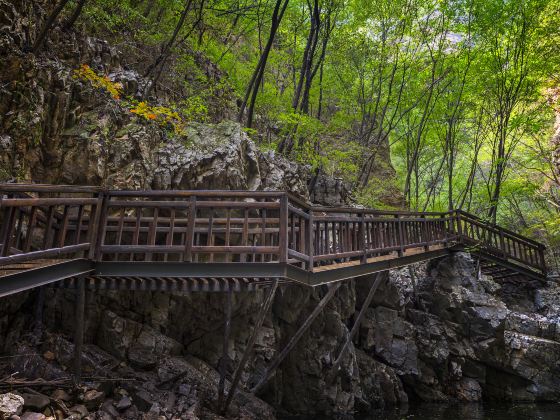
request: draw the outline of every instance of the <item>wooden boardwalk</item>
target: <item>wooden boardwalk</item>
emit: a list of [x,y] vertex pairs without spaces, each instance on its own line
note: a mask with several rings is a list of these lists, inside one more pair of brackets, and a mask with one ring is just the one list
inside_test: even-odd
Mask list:
[[[74,277],[72,270],[81,273],[87,272],[91,288],[126,287],[150,290],[184,290],[184,281],[193,283],[192,290],[222,291],[230,281],[238,291],[261,280],[275,278],[314,286],[381,271],[441,256],[458,249],[466,248],[481,258],[481,269],[497,278],[523,276],[541,280],[545,275],[544,246],[530,239],[484,221],[463,211],[443,212],[393,212],[354,208],[336,208],[311,206],[286,193],[245,191],[104,191],[97,188],[41,185],[1,184],[0,192],[0,296],[22,291],[22,277],[26,288],[34,287],[34,276],[38,285]],[[121,278],[123,285],[116,285]]]

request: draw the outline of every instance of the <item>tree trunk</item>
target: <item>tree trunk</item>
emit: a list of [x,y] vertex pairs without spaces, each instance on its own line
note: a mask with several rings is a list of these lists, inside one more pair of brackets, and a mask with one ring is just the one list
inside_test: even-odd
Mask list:
[[250,99],[247,115],[247,122],[246,126],[250,128],[252,124],[255,103],[258,90],[263,78],[267,60],[273,44],[276,33],[288,4],[290,0],[277,0],[275,6],[272,18],[269,37],[250,82],[247,88],[244,100],[240,108],[238,119],[241,123],[243,119],[243,115],[248,103],[249,97]]
[[65,24],[65,29],[67,30],[71,29],[77,20],[81,13],[84,6],[86,2],[86,0],[79,0],[79,1],[73,13],[70,18],[69,18]]
[[50,15],[49,15],[45,24],[37,38],[32,48],[33,52],[36,53],[41,49],[48,35],[48,33],[52,26],[63,9],[69,0],[61,0]]

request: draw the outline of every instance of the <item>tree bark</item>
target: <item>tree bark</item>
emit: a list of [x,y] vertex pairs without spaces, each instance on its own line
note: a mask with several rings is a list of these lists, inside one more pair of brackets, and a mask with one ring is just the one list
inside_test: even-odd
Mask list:
[[77,20],[80,15],[85,4],[87,0],[79,0],[79,1],[73,13],[70,18],[69,18],[65,24],[65,29],[67,30],[71,29]]
[[290,0],[277,0],[272,17],[271,27],[268,39],[252,77],[250,82],[247,88],[244,100],[240,108],[238,119],[241,123],[246,107],[247,109],[247,120],[246,127],[251,128],[253,120],[254,108],[259,87],[263,79],[266,63],[274,41],[276,33],[288,4]]
[[68,2],[70,0],[61,0],[50,15],[48,17],[46,22],[36,40],[32,48],[33,52],[35,53],[39,52],[43,45],[45,41],[52,26]]

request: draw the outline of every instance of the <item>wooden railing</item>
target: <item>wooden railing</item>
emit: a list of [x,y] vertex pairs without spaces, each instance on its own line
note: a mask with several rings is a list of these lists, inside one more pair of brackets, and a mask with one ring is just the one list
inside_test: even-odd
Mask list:
[[540,273],[545,273],[544,247],[538,243],[501,227],[489,224],[470,214],[460,211],[436,213],[430,212],[393,212],[354,208],[337,208],[312,206],[284,192],[226,191],[106,191],[96,188],[36,185],[0,184],[0,265],[46,258],[87,258],[99,261],[155,261],[260,263],[265,262],[288,263],[310,271],[347,262],[363,264],[391,256],[397,258],[409,252],[426,252],[435,247],[446,247],[461,244],[480,249],[498,258],[514,261]]

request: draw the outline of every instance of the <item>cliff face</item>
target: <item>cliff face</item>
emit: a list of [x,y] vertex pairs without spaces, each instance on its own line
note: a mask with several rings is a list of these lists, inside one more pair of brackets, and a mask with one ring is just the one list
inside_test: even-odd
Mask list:
[[[331,366],[350,330],[372,282],[370,278],[357,278],[343,285],[257,398],[245,392],[240,392],[229,415],[238,418],[272,418],[283,413],[300,414],[354,414],[414,401],[449,401],[474,402],[489,399],[504,401],[557,401],[560,396],[560,320],[557,299],[560,291],[556,284],[537,290],[523,290],[522,285],[500,285],[488,278],[477,276],[476,263],[464,252],[431,263],[390,272],[381,284],[335,379],[330,382]],[[129,378],[103,387],[106,398],[116,401],[125,393],[135,402],[128,414],[155,411],[170,418],[190,414],[203,418],[215,418],[213,412],[217,394],[218,372],[223,344],[224,293],[193,293],[189,295],[140,292],[95,292],[87,296],[86,349],[84,354],[85,374],[113,378]],[[7,373],[19,371],[18,377],[52,379],[66,377],[65,369],[72,364],[72,346],[67,337],[73,333],[74,292],[49,288],[46,292],[45,322],[46,330],[40,337],[23,335],[31,324],[34,294],[13,297],[1,308],[0,325],[5,353],[35,355],[10,359],[3,369]],[[327,290],[282,285],[259,333],[254,354],[242,376],[243,390],[254,385],[265,368],[305,320]],[[231,375],[242,355],[264,293],[260,292],[234,293],[232,333],[228,345],[227,372]],[[512,291],[527,293],[518,300]]]

